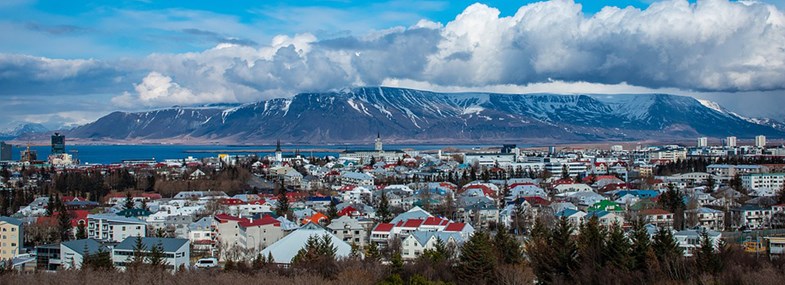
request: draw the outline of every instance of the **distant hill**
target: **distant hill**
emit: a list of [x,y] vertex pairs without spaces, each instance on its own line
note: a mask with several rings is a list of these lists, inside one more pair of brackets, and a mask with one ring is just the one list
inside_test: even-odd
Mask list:
[[389,87],[362,87],[332,92],[299,94],[287,99],[275,99],[237,106],[180,107],[139,113],[115,112],[90,123],[65,132],[68,137],[90,140],[164,140],[175,141],[182,139],[231,143],[271,143],[279,139],[291,143],[343,143],[370,142],[379,131],[386,141],[415,142],[471,143],[512,141],[523,142],[579,142],[662,139],[693,139],[700,136],[721,137],[732,135],[743,138],[765,135],[775,138],[785,137],[785,132],[773,127],[769,121],[748,119],[725,110],[713,102],[699,101],[690,97],[663,94],[617,95],[496,94],[490,93],[441,93]]
[[5,130],[0,130],[0,139],[11,139],[27,134],[32,134],[46,132],[50,130],[41,124],[33,123],[20,123],[12,128]]

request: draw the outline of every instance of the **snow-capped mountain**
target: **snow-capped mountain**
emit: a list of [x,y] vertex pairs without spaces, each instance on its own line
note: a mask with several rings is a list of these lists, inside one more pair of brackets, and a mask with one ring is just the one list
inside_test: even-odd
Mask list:
[[212,108],[206,107],[191,108],[181,107],[155,111],[134,113],[115,112],[89,124],[67,131],[69,137],[98,140],[148,139],[172,139],[185,138],[209,141],[248,143],[269,143],[278,139],[294,143],[369,142],[379,131],[387,140],[416,142],[498,142],[502,141],[557,142],[694,138],[698,136],[722,137],[730,135],[747,138],[762,134],[773,137],[785,137],[785,133],[768,125],[757,123],[727,111],[717,104],[699,101],[690,97],[659,94],[629,95],[584,95],[457,93],[440,93],[399,88],[377,87],[363,87],[323,93],[302,93],[287,99],[275,99],[237,106]]
[[50,130],[41,124],[35,123],[18,123],[14,127],[4,130],[0,130],[0,138],[15,138],[22,135],[35,133],[46,132]]

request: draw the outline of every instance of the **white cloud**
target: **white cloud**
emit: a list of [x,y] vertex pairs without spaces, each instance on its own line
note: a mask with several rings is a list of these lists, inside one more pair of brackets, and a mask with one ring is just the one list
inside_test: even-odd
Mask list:
[[[524,5],[512,16],[502,17],[497,9],[481,4],[473,4],[446,24],[423,20],[408,26],[372,31],[362,35],[320,39],[310,33],[274,36],[267,44],[256,47],[224,43],[205,51],[175,54],[153,54],[137,61],[58,60],[0,57],[0,83],[11,85],[14,92],[39,89],[28,87],[13,88],[17,74],[28,74],[44,86],[49,85],[95,93],[99,91],[115,94],[112,103],[123,108],[163,106],[218,102],[244,102],[287,96],[306,91],[322,91],[350,86],[387,84],[445,91],[547,92],[558,93],[635,93],[654,92],[692,95],[708,92],[726,92],[778,90],[785,89],[785,15],[774,6],[760,3],[732,2],[725,0],[705,0],[692,4],[685,0],[656,2],[646,9],[608,7],[592,15],[583,14],[580,5],[568,0],[554,0]],[[174,19],[165,18],[172,30],[186,28]],[[73,78],[70,85],[57,84],[57,77]],[[205,26],[218,26],[207,18]],[[225,34],[237,34],[227,30],[217,30]],[[254,33],[245,27],[242,33]]]

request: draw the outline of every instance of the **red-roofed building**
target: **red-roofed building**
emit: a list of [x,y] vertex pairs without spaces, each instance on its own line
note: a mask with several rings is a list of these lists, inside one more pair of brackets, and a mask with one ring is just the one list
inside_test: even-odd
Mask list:
[[646,209],[638,212],[639,215],[642,216],[645,221],[659,227],[663,227],[672,228],[674,221],[674,214],[663,209]]
[[[72,229],[72,233],[75,237],[77,231],[77,227],[81,224],[87,227],[87,217],[90,211],[84,210],[72,210],[68,211],[71,218],[70,222]],[[44,216],[36,218],[36,224],[43,225],[54,226],[58,226],[58,219],[60,212],[55,212],[50,216]]]
[[378,223],[373,229],[371,233],[370,240],[375,243],[386,244],[392,237],[392,231],[395,225],[388,223]]

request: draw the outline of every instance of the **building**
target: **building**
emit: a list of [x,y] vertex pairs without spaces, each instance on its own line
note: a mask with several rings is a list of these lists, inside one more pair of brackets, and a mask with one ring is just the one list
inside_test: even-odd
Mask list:
[[344,185],[367,186],[374,186],[374,178],[370,175],[364,173],[354,172],[349,172],[341,174],[341,183]]
[[49,153],[53,155],[60,154],[64,154],[66,153],[65,144],[65,136],[60,134],[61,133],[55,133],[55,134],[51,136],[51,153]]
[[781,190],[785,181],[785,173],[752,173],[741,176],[742,186],[749,191],[755,191],[763,189],[774,190]]
[[741,165],[719,164],[711,164],[707,166],[707,173],[713,174],[719,176],[720,180],[726,181],[735,176],[736,174],[743,175],[751,173],[765,173],[769,171],[768,167],[760,165]]
[[672,228],[674,221],[674,214],[665,210],[661,209],[647,209],[639,212],[639,215],[642,216],[645,221],[658,227]]
[[686,221],[688,222],[687,227],[694,227],[696,226],[710,230],[717,231],[723,231],[725,228],[724,219],[725,215],[723,211],[705,207],[701,207],[693,210],[686,210],[685,212],[687,216]]
[[340,216],[342,217],[332,220],[331,222],[327,227],[333,234],[345,242],[351,244],[359,245],[362,249],[366,245],[368,238],[368,231],[360,224],[358,220],[347,216]]
[[741,207],[731,209],[732,221],[737,228],[743,227],[749,229],[764,229],[769,227],[772,212],[770,208],[765,208],[755,205],[745,205]]
[[23,246],[24,230],[23,221],[13,218],[0,216],[0,260],[12,259],[21,253],[20,251]]
[[680,160],[686,160],[687,151],[683,149],[670,149],[668,150],[664,150],[656,151],[648,153],[648,161],[669,161],[674,162]]
[[96,214],[94,215],[88,215],[88,227],[87,225],[88,238],[95,239],[101,241],[120,242],[129,237],[146,236],[146,222],[137,218],[132,217],[128,217],[112,214]]
[[0,142],[0,161],[8,161],[12,160],[12,156],[13,146],[4,142]]
[[274,243],[283,238],[285,234],[281,226],[281,222],[278,220],[268,215],[258,219],[247,219],[238,222],[240,238],[239,241],[246,249],[253,250],[258,250],[266,247],[269,245]]
[[170,238],[129,237],[127,237],[113,248],[112,253],[112,261],[117,269],[124,271],[134,255],[135,246],[137,242],[137,238],[140,238],[143,246],[143,254],[148,255],[155,246],[159,246],[162,250],[163,262],[168,270],[175,271],[182,267],[186,268],[190,267],[190,243],[188,239]]
[[80,240],[73,240],[61,243],[60,246],[60,260],[62,269],[81,269],[85,253],[90,254],[95,254],[101,251],[105,251],[111,255],[111,249],[102,247],[101,243],[93,239],[82,239]]
[[[696,251],[700,248],[701,244],[701,237],[702,231],[689,229],[687,230],[679,231],[674,234],[674,238],[675,238],[679,247],[682,251],[685,257],[689,257],[693,256]],[[705,230],[708,236],[710,241],[716,249],[719,245],[719,243],[722,233],[710,230]]]
[[703,148],[708,146],[708,138],[706,137],[699,137],[697,141],[697,147],[699,148]]
[[261,253],[262,256],[273,256],[273,263],[280,264],[291,264],[292,260],[300,249],[304,248],[307,242],[311,237],[323,239],[325,236],[330,239],[335,249],[335,257],[339,259],[348,257],[352,254],[352,249],[351,245],[345,242],[327,230],[313,223],[309,223],[294,231],[282,239],[265,248]]
[[759,135],[755,137],[755,146],[758,148],[765,148],[766,144],[766,137],[762,135]]
[[384,150],[382,141],[378,132],[375,141],[373,150],[345,150],[339,154],[339,158],[346,158],[359,161],[362,164],[367,164],[373,159],[378,162],[394,163],[403,157],[405,153],[400,150]]
[[460,234],[452,232],[415,231],[403,240],[401,244],[401,257],[405,260],[413,260],[422,255],[425,250],[435,250],[437,243],[442,242],[447,247],[457,248],[464,242]]
[[725,138],[725,147],[730,148],[735,148],[737,145],[737,138],[734,136],[730,136]]
[[785,252],[785,237],[766,237],[764,238],[768,241],[768,245],[767,248],[769,249],[769,253],[771,257],[778,257],[778,258],[782,257]]

